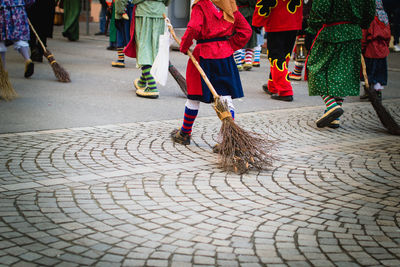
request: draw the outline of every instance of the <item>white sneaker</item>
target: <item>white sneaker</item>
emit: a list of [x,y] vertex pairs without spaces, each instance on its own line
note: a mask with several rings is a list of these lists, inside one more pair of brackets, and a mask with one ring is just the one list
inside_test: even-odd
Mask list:
[[376,83],[374,86],[374,89],[377,90],[383,90],[384,88],[380,83]]
[[398,44],[396,45],[394,45],[393,50],[396,52],[400,52],[400,45]]

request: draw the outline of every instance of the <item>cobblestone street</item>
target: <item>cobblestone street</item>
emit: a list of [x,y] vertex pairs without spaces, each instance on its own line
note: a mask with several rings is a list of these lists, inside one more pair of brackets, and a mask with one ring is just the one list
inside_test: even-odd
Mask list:
[[[370,103],[356,102],[343,105],[345,112],[339,129],[317,129],[314,122],[321,114],[321,106],[245,113],[237,115],[236,122],[246,129],[267,135],[274,140],[279,140],[273,167],[268,170],[252,171],[244,175],[222,172],[217,166],[217,156],[211,152],[216,141],[221,121],[215,116],[197,118],[191,146],[173,145],[168,133],[181,124],[181,120],[169,120],[19,133],[0,134],[0,265],[12,266],[247,266],[400,266],[400,138],[386,133]],[[383,101],[396,120],[400,121],[400,99]]]

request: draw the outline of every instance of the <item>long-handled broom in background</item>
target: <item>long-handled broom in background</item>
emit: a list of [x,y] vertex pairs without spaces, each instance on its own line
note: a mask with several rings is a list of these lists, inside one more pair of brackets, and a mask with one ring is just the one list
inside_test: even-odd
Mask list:
[[4,69],[3,64],[1,57],[0,58],[0,98],[4,99],[6,101],[10,101],[18,97],[18,95],[13,88],[12,85],[9,80],[8,76],[8,72]]
[[49,62],[58,81],[67,83],[71,81],[70,78],[69,73],[60,65],[58,63],[55,59],[53,54],[48,50],[47,50],[36,31],[31,23],[29,19],[28,20],[29,24],[31,28],[39,42],[44,52],[44,56],[46,57]]
[[[213,107],[222,123],[220,131],[220,135],[222,138],[219,151],[220,159],[220,166],[224,169],[229,171],[233,169],[236,173],[245,173],[252,167],[259,169],[271,166],[273,158],[271,152],[274,147],[275,143],[265,139],[259,134],[248,132],[240,127],[234,122],[226,102],[221,101],[220,97],[207,77],[205,73],[193,55],[190,50],[187,53],[200,73],[205,82],[213,95],[214,99]],[[178,39],[168,18],[164,15],[171,34],[177,43],[180,44],[180,40]]]
[[173,63],[169,62],[169,70],[170,74],[171,74],[178,84],[183,93],[187,96],[187,87],[186,80],[172,64]]
[[396,135],[400,135],[400,128],[399,126],[391,115],[382,104],[382,103],[378,98],[376,91],[370,88],[368,77],[366,70],[366,66],[364,57],[362,56],[361,55],[362,71],[363,75],[365,84],[365,89],[369,97],[369,99],[379,118],[384,127],[387,129],[390,134]]

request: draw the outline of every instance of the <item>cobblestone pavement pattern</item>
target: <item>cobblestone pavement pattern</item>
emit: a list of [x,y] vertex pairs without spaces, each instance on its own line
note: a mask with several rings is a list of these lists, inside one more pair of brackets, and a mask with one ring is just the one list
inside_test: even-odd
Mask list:
[[[194,127],[193,142],[190,146],[173,145],[168,136],[170,131],[179,125],[180,121],[164,121],[0,135],[0,264],[7,266],[282,266],[400,266],[400,138],[385,133],[370,104],[365,103],[346,104],[341,129],[317,129],[314,122],[322,111],[318,107],[242,114],[237,116],[237,123],[250,130],[265,134],[280,141],[274,165],[270,170],[254,171],[242,176],[218,170],[211,148],[215,143],[220,124],[216,116],[197,119]],[[398,121],[400,117],[399,100],[384,102]]]

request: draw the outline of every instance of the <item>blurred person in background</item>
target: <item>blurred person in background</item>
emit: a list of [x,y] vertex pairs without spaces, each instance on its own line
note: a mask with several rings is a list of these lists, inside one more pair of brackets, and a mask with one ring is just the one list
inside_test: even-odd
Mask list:
[[[56,5],[54,0],[36,0],[34,4],[27,8],[28,17],[39,36],[40,39],[46,48],[47,45],[47,38],[52,38],[53,34],[53,29],[55,10]],[[31,60],[38,62],[43,62],[43,55],[44,51],[40,43],[35,34],[31,31],[29,44],[31,51]]]
[[391,31],[393,38],[393,51],[398,52],[400,52],[400,46],[399,42],[400,34],[400,0],[384,0],[382,1],[383,3],[384,9],[388,15],[390,24],[391,24]]
[[61,0],[60,3],[60,7],[64,9],[64,30],[61,34],[65,37],[70,41],[75,41],[79,40],[79,19],[81,11],[81,0]]
[[25,60],[24,78],[28,78],[32,76],[34,72],[34,64],[30,58],[29,47],[28,41],[30,40],[30,31],[26,9],[28,7],[34,3],[34,0],[0,0],[0,54],[4,69],[6,69],[6,54],[7,50],[6,43],[13,44],[15,50],[16,50],[22,55]]

